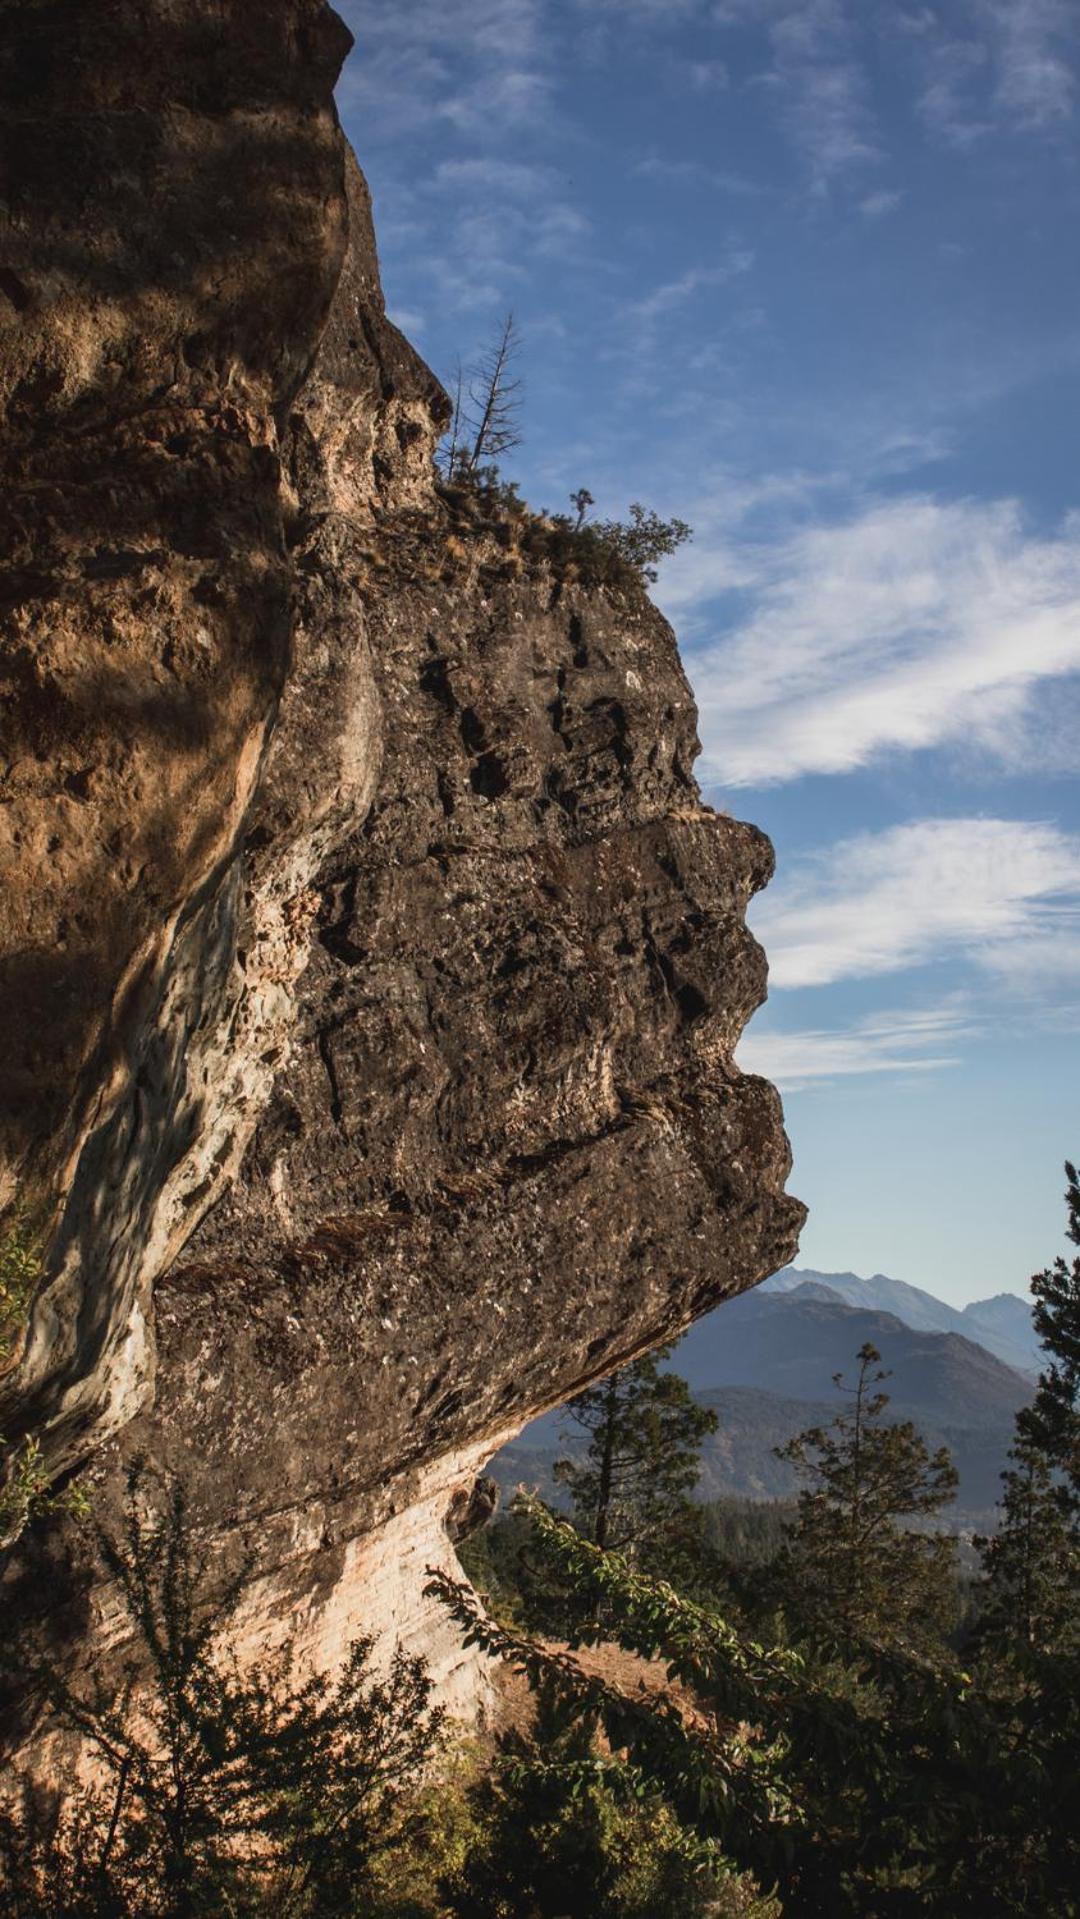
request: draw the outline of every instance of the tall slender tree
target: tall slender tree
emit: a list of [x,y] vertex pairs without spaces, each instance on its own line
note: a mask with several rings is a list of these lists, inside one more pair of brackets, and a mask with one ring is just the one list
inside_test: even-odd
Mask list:
[[[1016,1414],[1016,1439],[1003,1481],[1000,1524],[996,1535],[981,1542],[987,1581],[985,1636],[998,1650],[1022,1659],[1080,1651],[1080,1255],[1069,1261],[1061,1256],[1031,1280],[1035,1327],[1048,1356],[1032,1404]],[[1073,1164],[1066,1162],[1067,1239],[1080,1248],[1080,1183]]]
[[450,428],[440,463],[450,480],[489,483],[497,478],[498,459],[520,443],[523,381],[516,371],[522,346],[512,311],[475,363],[463,370],[459,361],[454,377],[455,401]]
[[901,1522],[931,1518],[953,1499],[958,1476],[945,1447],[931,1454],[912,1422],[893,1423],[882,1419],[890,1397],[878,1388],[890,1376],[870,1343],[860,1348],[855,1386],[844,1387],[842,1373],[833,1376],[837,1388],[848,1395],[851,1404],[827,1427],[809,1427],[775,1452],[795,1465],[805,1481],[779,1564],[779,1578],[791,1611],[812,1631],[849,1640],[867,1638],[910,1647],[936,1644],[952,1604],[955,1542],[950,1538],[913,1532]]
[[684,1379],[660,1369],[660,1362],[670,1356],[671,1347],[664,1347],[611,1375],[608,1379],[576,1396],[565,1409],[571,1422],[590,1436],[585,1458],[562,1458],[555,1467],[556,1477],[568,1487],[578,1528],[598,1547],[638,1555],[647,1543],[653,1555],[660,1544],[683,1531],[693,1518],[691,1495],[699,1475],[701,1442],[707,1433],[717,1430],[716,1414],[696,1404]]

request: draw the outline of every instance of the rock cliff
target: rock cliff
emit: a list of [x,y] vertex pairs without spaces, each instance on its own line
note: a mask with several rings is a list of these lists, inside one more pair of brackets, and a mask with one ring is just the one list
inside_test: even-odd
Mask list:
[[[7,234],[0,284],[3,564],[2,940],[4,979],[0,1198],[28,1209],[44,1233],[45,1274],[3,1386],[0,1432],[38,1431],[56,1472],[83,1464],[106,1516],[134,1452],[185,1476],[197,1525],[224,1561],[256,1548],[246,1610],[251,1646],[290,1634],[321,1665],[370,1619],[421,1646],[463,1702],[473,1677],[421,1600],[423,1565],[448,1560],[450,1515],[491,1450],[533,1415],[791,1259],[803,1210],[783,1192],[789,1161],[777,1095],[731,1063],[738,1034],[765,991],[765,962],[743,919],[772,862],[762,834],[702,806],[692,775],[696,714],[670,629],[635,580],[591,581],[540,521],[503,518],[435,482],[431,455],[449,411],[442,389],[384,315],[367,192],[338,127],[331,94],[349,36],[319,0],[0,0],[0,84]],[[115,1610],[73,1530],[58,1524],[28,1538],[6,1572],[8,1600],[78,1659],[100,1656]]]

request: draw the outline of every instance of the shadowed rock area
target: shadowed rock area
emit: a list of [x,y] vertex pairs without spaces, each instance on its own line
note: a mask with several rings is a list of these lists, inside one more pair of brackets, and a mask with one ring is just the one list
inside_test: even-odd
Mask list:
[[[48,1227],[46,1277],[0,1409],[0,1432],[38,1430],[57,1470],[87,1459],[97,1512],[115,1511],[125,1460],[138,1452],[187,1480],[195,1523],[223,1564],[254,1553],[245,1617],[248,1651],[292,1635],[310,1665],[331,1666],[351,1633],[372,1622],[426,1652],[456,1703],[475,1700],[476,1674],[421,1596],[425,1565],[450,1562],[449,1524],[490,1451],[534,1414],[791,1260],[803,1209],[783,1192],[790,1159],[775,1091],[732,1065],[738,1035],[765,992],[765,961],[743,918],[773,859],[761,833],[702,806],[693,779],[695,711],[670,629],[635,579],[592,584],[542,521],[493,519],[467,494],[437,486],[430,456],[448,415],[443,390],[384,316],[367,193],[335,120],[331,92],[349,37],[323,0],[63,0],[0,3],[9,266],[0,278],[5,539],[3,697],[4,1198],[29,1204]],[[84,1541],[60,1521],[27,1538],[5,1571],[8,1605],[76,1662],[102,1658],[117,1628],[111,1595],[89,1582]]]

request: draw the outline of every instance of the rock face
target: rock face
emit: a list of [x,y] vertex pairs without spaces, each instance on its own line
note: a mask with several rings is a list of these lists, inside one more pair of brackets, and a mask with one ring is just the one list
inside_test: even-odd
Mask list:
[[[426,1649],[461,1701],[472,1682],[448,1631],[424,1613],[421,1567],[451,1553],[448,1533],[486,1456],[528,1418],[791,1259],[803,1210],[782,1191],[790,1160],[775,1092],[731,1064],[738,1034],[765,991],[765,966],[743,914],[772,867],[762,834],[702,806],[694,783],[695,713],[671,631],[635,581],[590,582],[542,523],[500,517],[435,484],[430,454],[448,415],[443,391],[383,314],[367,191],[338,130],[331,90],[349,38],[320,0],[0,0],[0,78],[12,242],[0,281],[4,426],[3,933],[6,1015],[2,1126],[5,1189],[46,1223],[46,1275],[0,1410],[0,1432],[38,1431],[56,1469],[89,1458],[100,1512],[114,1507],[124,1458],[138,1451],[187,1480],[194,1517],[224,1559],[257,1546],[246,1614],[251,1646],[294,1632],[310,1664],[331,1664],[348,1634],[374,1618]],[[79,1659],[101,1650],[110,1596],[87,1591],[79,1547],[60,1526],[23,1544],[8,1591]]]

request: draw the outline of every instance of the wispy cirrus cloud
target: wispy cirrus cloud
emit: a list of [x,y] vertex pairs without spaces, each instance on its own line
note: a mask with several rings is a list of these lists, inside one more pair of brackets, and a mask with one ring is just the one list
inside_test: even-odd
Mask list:
[[383,0],[337,0],[338,8],[357,39],[357,55],[348,63],[341,83],[344,103],[362,114],[371,140],[412,136],[442,121],[470,135],[493,135],[543,117],[549,108],[551,49],[546,0],[409,0],[409,4],[386,5]]
[[960,957],[984,975],[1007,977],[1019,952],[1027,962],[1040,953],[1057,952],[1063,938],[1080,939],[1080,838],[1048,822],[1002,819],[919,819],[880,832],[858,834],[796,860],[765,895],[754,911],[754,929],[769,954],[771,986],[778,989],[828,986],[839,981],[881,976]]
[[769,1030],[754,1022],[741,1040],[736,1061],[743,1071],[760,1074],[774,1081],[786,1093],[844,1078],[940,1071],[961,1064],[963,1043],[977,1037],[981,1029],[960,999],[955,998],[940,1006],[918,1010],[885,1010],[847,1025],[811,1027],[792,1031]]
[[978,13],[984,20],[995,58],[995,99],[1000,108],[1022,126],[1041,129],[1070,117],[1076,98],[1076,60],[1080,38],[1077,11],[1071,0],[978,0]]
[[955,146],[969,146],[1004,125],[1031,132],[1045,132],[1063,124],[1073,114],[1077,97],[1078,23],[1073,0],[962,0],[938,15],[918,16],[919,38],[926,74],[921,96],[922,114],[931,128]]
[[896,211],[903,202],[904,194],[902,190],[887,190],[883,189],[865,196],[858,204],[858,211],[866,218],[876,220]]
[[626,311],[631,320],[650,327],[664,315],[688,302],[703,289],[719,286],[749,271],[753,264],[753,253],[747,249],[734,249],[723,264],[693,267],[675,279],[658,286],[649,294],[629,304]]
[[672,562],[663,582],[662,601],[692,632],[702,633],[702,601],[738,586],[748,608],[722,638],[698,641],[690,658],[709,773],[732,787],[780,782],[811,772],[841,773],[859,768],[881,754],[964,743],[1021,766],[1031,749],[1026,726],[1044,684],[1080,673],[1080,515],[1070,515],[1054,535],[1029,532],[1015,502],[943,501],[912,495],[874,503],[844,520],[805,526],[767,545],[740,538],[738,526],[711,516],[708,502],[693,516],[698,544]]
[[680,188],[690,185],[698,185],[739,196],[756,196],[769,190],[760,183],[735,171],[713,167],[699,160],[682,159],[674,160],[661,156],[651,155],[635,163],[631,170],[634,176],[672,185]]
[[757,84],[774,98],[784,126],[808,167],[814,191],[823,193],[838,179],[881,158],[882,150],[862,43],[866,21],[859,8],[841,0],[716,0],[711,17],[717,26],[766,27],[772,63],[757,76]]
[[419,165],[410,184],[388,189],[379,223],[384,246],[405,256],[413,269],[408,281],[412,301],[422,288],[437,299],[440,311],[466,315],[484,309],[494,310],[510,306],[535,267],[546,262],[595,264],[595,250],[586,246],[591,234],[591,222],[566,193],[566,176],[544,161],[526,161],[490,151],[477,152],[470,140],[461,154],[439,160],[427,172]]

